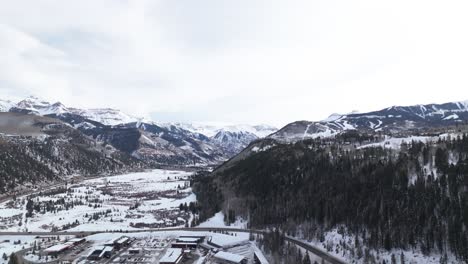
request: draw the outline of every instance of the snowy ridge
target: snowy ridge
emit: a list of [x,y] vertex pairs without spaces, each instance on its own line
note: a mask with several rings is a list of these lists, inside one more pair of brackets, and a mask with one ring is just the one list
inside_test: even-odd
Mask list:
[[393,106],[377,111],[365,113],[352,113],[344,115],[338,114],[333,114],[324,120],[315,122],[307,121],[298,121],[287,125],[269,137],[277,140],[289,142],[311,138],[324,137],[331,137],[344,131],[351,130],[369,131],[391,133],[405,131],[411,129],[444,127],[451,126],[468,122],[468,101],[462,101],[449,103],[408,106]]
[[62,104],[58,102],[52,104],[35,96],[31,96],[23,100],[12,106],[11,109],[16,109],[21,110],[24,112],[28,112],[32,114],[41,115],[58,114],[62,114],[70,111]]
[[87,109],[69,108],[59,102],[52,103],[34,96],[31,96],[15,104],[10,102],[11,104],[0,102],[0,103],[6,111],[29,113],[32,114],[45,116],[46,115],[55,115],[72,114],[79,115],[90,120],[98,122],[103,124],[112,126],[126,123],[135,122],[141,119],[127,114],[117,109],[103,108]]
[[163,127],[176,126],[195,133],[199,133],[204,135],[208,137],[213,137],[217,134],[222,131],[227,132],[238,133],[243,132],[243,133],[247,132],[255,135],[259,138],[265,137],[277,131],[277,128],[269,125],[247,125],[243,124],[237,125],[215,124],[188,123],[187,123],[155,123],[158,125]]
[[71,113],[77,114],[94,121],[99,122],[103,124],[112,126],[134,122],[137,122],[141,120],[141,118],[138,118],[125,113],[120,110],[108,108],[95,108],[93,109],[85,109],[87,110],[79,109],[72,109]]
[[59,102],[51,103],[45,100],[35,96],[31,96],[17,103],[0,99],[0,111],[5,112],[10,111],[27,113],[39,115],[54,115],[73,114],[81,116],[87,119],[101,123],[105,125],[113,126],[131,123],[147,123],[158,126],[173,129],[174,127],[183,129],[195,133],[201,134],[207,137],[212,137],[222,130],[234,133],[247,132],[255,135],[260,138],[265,137],[277,131],[277,128],[267,125],[235,125],[217,124],[213,125],[209,124],[189,123],[162,123],[156,122],[143,118],[130,115],[118,109],[106,108],[98,108],[84,109],[68,107]]

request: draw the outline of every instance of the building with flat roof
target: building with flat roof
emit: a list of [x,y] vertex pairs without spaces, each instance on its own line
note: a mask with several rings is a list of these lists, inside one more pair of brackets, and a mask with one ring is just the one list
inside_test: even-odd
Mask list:
[[67,241],[70,242],[76,245],[86,242],[86,239],[84,238],[73,238],[75,239],[71,239]]
[[176,264],[180,263],[183,257],[183,250],[179,248],[169,248],[166,252],[164,256],[160,259],[159,263],[162,264]]
[[110,246],[100,246],[102,247],[97,247],[93,249],[89,255],[87,257],[88,260],[99,260],[103,258],[110,258],[112,255],[114,251],[114,248]]
[[104,247],[99,257],[102,259],[103,258],[110,258],[112,255],[114,251],[114,248],[112,247],[107,246],[105,247]]
[[112,239],[108,241],[103,245],[107,246],[111,246],[119,250],[124,247],[129,245],[131,241],[129,237],[123,236],[121,237],[117,237],[119,238]]
[[222,251],[220,251],[214,255],[214,257],[217,261],[218,263],[225,264],[245,264],[247,263],[247,259],[243,256],[226,252]]
[[55,256],[73,247],[73,244],[69,244],[65,243],[66,244],[58,244],[50,247],[44,250],[45,253],[49,255],[53,255]]
[[196,249],[198,247],[198,243],[190,242],[174,242],[176,243],[172,243],[171,246],[173,248],[192,249]]

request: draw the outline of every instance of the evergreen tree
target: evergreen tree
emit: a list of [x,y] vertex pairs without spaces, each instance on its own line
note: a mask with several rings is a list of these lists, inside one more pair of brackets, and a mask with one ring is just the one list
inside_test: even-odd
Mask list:
[[20,262],[19,257],[15,254],[17,253],[12,253],[10,256],[8,264],[20,264]]
[[311,262],[310,257],[308,252],[307,251],[302,262],[304,264],[311,264]]

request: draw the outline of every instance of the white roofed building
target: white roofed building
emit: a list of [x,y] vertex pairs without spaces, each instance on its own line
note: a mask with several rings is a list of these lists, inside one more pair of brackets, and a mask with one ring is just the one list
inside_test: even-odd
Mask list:
[[213,256],[216,261],[216,263],[225,264],[246,264],[248,259],[243,256],[226,252],[222,251],[220,251]]
[[43,251],[49,255],[56,255],[63,252],[68,249],[72,248],[73,246],[73,244],[60,244],[49,247]]
[[164,256],[160,259],[159,263],[162,264],[177,264],[181,262],[182,260],[183,254],[183,250],[180,248],[169,248],[166,252]]

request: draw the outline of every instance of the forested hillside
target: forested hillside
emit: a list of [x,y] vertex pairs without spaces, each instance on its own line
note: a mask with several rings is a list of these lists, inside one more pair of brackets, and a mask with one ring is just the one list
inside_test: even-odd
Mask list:
[[0,115],[0,131],[4,133],[0,135],[0,193],[14,191],[17,186],[32,185],[43,182],[50,182],[69,175],[80,175],[85,176],[89,175],[110,174],[141,169],[146,166],[129,155],[119,151],[110,146],[100,144],[87,137],[80,132],[59,121],[54,119],[28,115],[4,113]]
[[468,261],[468,138],[466,134],[455,136],[442,136],[426,143],[415,141],[403,144],[396,149],[377,146],[356,147],[359,142],[375,140],[377,136],[351,132],[331,140],[311,139],[292,144],[278,144],[268,149],[254,153],[243,159],[222,166],[209,175],[199,175],[194,185],[197,196],[203,207],[201,218],[208,217],[222,208],[229,221],[241,216],[249,220],[253,227],[278,227],[290,234],[312,240],[324,241],[324,232],[337,228],[356,236],[355,248],[346,249],[353,254],[360,254],[356,251],[361,240],[369,248],[388,250],[418,248],[424,253],[435,252],[450,252],[461,260]]

